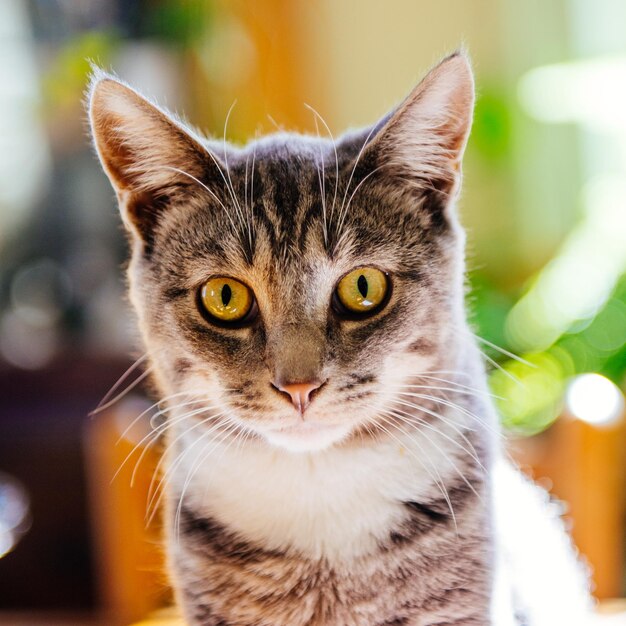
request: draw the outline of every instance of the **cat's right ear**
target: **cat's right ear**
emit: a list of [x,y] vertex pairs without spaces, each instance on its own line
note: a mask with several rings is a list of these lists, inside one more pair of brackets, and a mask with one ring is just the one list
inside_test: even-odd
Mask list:
[[94,70],[88,97],[88,108],[92,137],[102,165],[116,192],[125,224],[129,230],[147,244],[151,242],[155,226],[170,203],[198,184],[219,167],[218,162],[189,130],[164,111],[151,103],[128,86],[100,70]]
[[474,101],[474,88],[473,75],[467,54],[460,51],[447,57],[428,73],[401,104],[373,127],[348,136],[341,148],[363,165],[364,177],[369,172],[378,171],[395,185],[415,190],[429,200],[424,204],[435,212],[445,211],[458,190],[461,177],[461,163],[471,126]]

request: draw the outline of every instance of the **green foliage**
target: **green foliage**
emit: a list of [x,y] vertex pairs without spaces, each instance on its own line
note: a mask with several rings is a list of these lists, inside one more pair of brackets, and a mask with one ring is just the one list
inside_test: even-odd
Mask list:
[[471,145],[481,157],[491,165],[501,168],[505,165],[511,152],[512,122],[511,112],[512,104],[501,89],[489,88],[483,88],[477,98],[474,116]]
[[188,45],[200,39],[206,29],[211,17],[213,3],[207,0],[162,0],[157,2],[151,11],[147,12],[142,23],[142,34],[147,37],[155,38],[167,42],[182,45]]
[[100,31],[89,31],[67,41],[56,56],[53,64],[45,77],[43,85],[45,97],[48,105],[61,107],[75,105],[80,102],[90,71],[90,62],[92,61],[100,65],[107,66],[118,43],[119,39],[115,33]]
[[[522,355],[523,363],[492,350],[488,352],[490,357],[499,361],[499,367],[490,373],[490,385],[493,392],[498,397],[497,402],[503,425],[509,430],[522,435],[532,435],[545,429],[557,418],[561,410],[563,394],[569,379],[573,376],[588,372],[600,373],[619,385],[623,383],[626,373],[626,276],[623,276],[610,298],[592,319],[579,321],[549,349],[539,353]],[[473,281],[476,286],[475,303],[473,319],[479,335],[507,349],[506,336],[500,332],[505,325],[505,319],[513,299],[500,292],[480,277],[474,277]]]

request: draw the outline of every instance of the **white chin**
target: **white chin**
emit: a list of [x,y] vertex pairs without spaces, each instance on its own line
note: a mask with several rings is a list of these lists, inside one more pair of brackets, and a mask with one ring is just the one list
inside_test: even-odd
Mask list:
[[348,425],[328,425],[311,422],[302,422],[295,425],[275,430],[267,430],[263,434],[269,443],[277,447],[293,452],[307,452],[320,451],[326,449],[345,438],[351,429]]

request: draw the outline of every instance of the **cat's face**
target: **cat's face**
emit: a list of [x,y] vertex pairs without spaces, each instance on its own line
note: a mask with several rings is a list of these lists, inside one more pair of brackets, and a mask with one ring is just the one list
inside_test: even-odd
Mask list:
[[471,74],[465,58],[457,55],[440,64],[396,111],[372,129],[333,141],[287,134],[271,136],[240,149],[199,140],[125,86],[106,77],[95,82],[91,99],[91,116],[97,150],[116,189],[134,247],[130,271],[131,292],[162,394],[179,398],[203,399],[213,407],[209,412],[235,431],[242,428],[274,445],[297,451],[321,449],[356,435],[365,437],[401,416],[402,385],[421,372],[443,370],[455,351],[455,324],[460,322],[462,303],[462,239],[450,206],[457,190],[459,165],[469,128],[473,95]]

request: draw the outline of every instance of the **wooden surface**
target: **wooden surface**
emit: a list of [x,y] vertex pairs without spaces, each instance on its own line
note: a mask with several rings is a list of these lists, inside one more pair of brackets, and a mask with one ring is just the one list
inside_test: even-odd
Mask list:
[[135,421],[148,404],[145,400],[126,399],[110,411],[99,414],[98,418],[89,422],[85,443],[92,509],[94,548],[99,578],[100,604],[107,626],[125,626],[172,602],[166,576],[158,516],[148,524],[146,513],[151,480],[159,457],[154,448],[139,444],[150,432],[149,417]]

